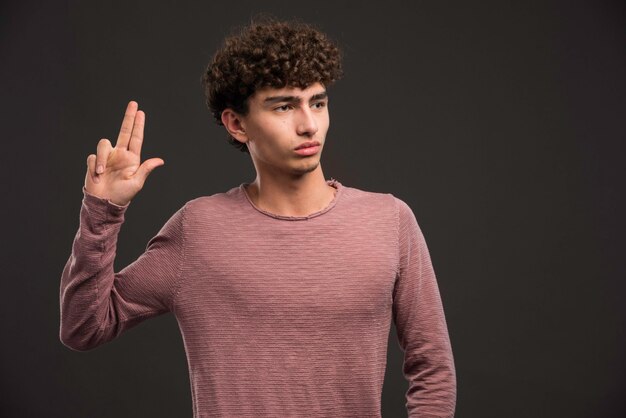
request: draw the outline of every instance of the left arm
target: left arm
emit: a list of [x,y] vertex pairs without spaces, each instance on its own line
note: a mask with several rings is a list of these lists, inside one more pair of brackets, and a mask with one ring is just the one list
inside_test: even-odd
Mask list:
[[450,418],[454,416],[456,401],[456,375],[453,356],[442,303],[428,249],[422,232],[410,207],[403,200],[397,199],[398,211],[398,240],[400,260],[393,295],[393,317],[399,343],[404,353],[403,374],[410,384],[406,396],[406,405],[409,417],[432,418]]

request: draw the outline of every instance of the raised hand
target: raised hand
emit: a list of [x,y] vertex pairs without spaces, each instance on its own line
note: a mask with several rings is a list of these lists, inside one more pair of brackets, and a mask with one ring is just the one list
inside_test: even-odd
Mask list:
[[104,138],[99,141],[97,148],[97,154],[90,154],[87,159],[87,171],[85,179],[85,187],[88,192],[101,198],[105,198],[118,205],[125,205],[132,200],[137,193],[141,190],[147,177],[153,169],[164,164],[162,158],[152,158],[141,163],[140,155],[142,146],[145,121],[145,112],[138,110],[138,104],[134,101],[129,101],[115,147],[113,147],[108,139]]

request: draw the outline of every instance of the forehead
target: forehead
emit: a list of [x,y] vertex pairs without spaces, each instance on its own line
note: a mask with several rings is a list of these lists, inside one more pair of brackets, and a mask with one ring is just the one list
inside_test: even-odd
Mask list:
[[265,87],[257,90],[250,98],[250,99],[263,102],[266,98],[283,96],[296,97],[306,99],[314,95],[324,92],[325,88],[320,82],[316,82],[303,89],[296,87],[291,87],[289,86],[282,88]]

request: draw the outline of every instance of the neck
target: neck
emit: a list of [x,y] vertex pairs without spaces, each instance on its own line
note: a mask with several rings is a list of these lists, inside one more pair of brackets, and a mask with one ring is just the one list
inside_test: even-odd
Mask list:
[[263,175],[258,172],[255,181],[246,187],[246,191],[254,204],[259,208],[278,215],[287,216],[306,216],[326,208],[334,197],[335,188],[327,184],[320,165],[315,170],[304,175],[293,177]]

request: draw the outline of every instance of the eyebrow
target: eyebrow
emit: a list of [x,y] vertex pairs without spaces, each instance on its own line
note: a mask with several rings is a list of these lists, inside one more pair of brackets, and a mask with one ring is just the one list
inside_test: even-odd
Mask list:
[[[273,104],[281,102],[298,103],[302,101],[301,97],[293,96],[271,96],[264,99],[264,104]],[[314,101],[324,99],[328,97],[327,91],[322,92],[311,96],[310,101]]]

